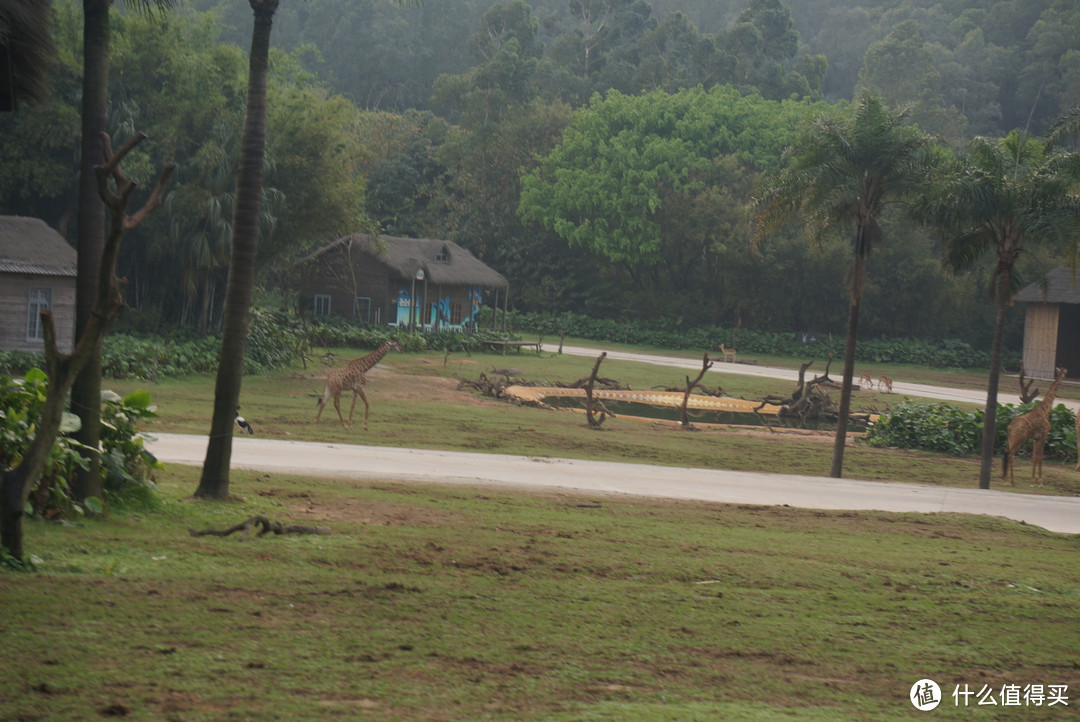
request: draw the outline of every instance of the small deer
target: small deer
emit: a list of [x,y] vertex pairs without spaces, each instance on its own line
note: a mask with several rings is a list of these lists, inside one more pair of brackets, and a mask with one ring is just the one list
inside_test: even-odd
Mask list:
[[732,348],[727,348],[724,344],[720,344],[719,348],[722,353],[724,362],[736,363],[736,349]]
[[890,377],[882,375],[878,380],[878,386],[879,390],[885,388],[890,394],[893,389],[893,381]]
[[872,378],[869,373],[860,373],[859,380],[859,387],[860,389],[864,387],[864,383],[872,389],[874,385]]

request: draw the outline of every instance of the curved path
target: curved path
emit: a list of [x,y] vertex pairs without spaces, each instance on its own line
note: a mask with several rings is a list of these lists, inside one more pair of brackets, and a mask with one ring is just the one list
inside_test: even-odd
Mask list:
[[[1080,533],[1080,497],[1065,497],[984,490],[721,470],[687,469],[636,464],[395,448],[235,437],[231,461],[234,468],[359,479],[383,479],[528,488],[558,488],[570,490],[759,505],[787,505],[815,509],[969,513],[1002,517],[1063,533]],[[200,466],[205,458],[206,437],[159,433],[147,444],[151,452],[167,463]],[[953,401],[985,402],[985,392],[894,382],[894,393]],[[608,351],[608,358],[699,370],[701,359]],[[797,380],[796,370],[718,362],[711,371]],[[564,345],[564,354],[597,357],[601,350]],[[1002,393],[1000,401],[1018,403],[1020,399]],[[1063,402],[1075,409],[1077,402]]]
[[[757,505],[787,505],[815,509],[969,513],[1002,517],[1063,533],[1080,533],[1080,497],[1061,497],[996,491],[747,472],[661,467],[636,464],[381,447],[236,437],[233,442],[232,467],[243,469],[360,479],[382,479],[527,488],[558,488],[570,490]],[[200,466],[205,458],[207,438],[199,436],[157,433],[147,444],[149,450],[166,463]]]

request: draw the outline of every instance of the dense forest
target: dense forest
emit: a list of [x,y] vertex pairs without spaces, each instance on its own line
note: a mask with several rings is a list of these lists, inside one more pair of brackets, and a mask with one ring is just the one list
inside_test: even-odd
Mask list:
[[[747,203],[763,178],[783,168],[786,150],[807,120],[849,102],[859,89],[871,89],[891,106],[909,106],[911,120],[955,150],[977,135],[1000,138],[1017,128],[1037,135],[1080,100],[1080,8],[1071,0],[880,0],[692,0],[678,5],[665,0],[439,1],[415,4],[370,0],[283,0],[274,22],[268,114],[268,154],[259,265],[264,288],[275,289],[289,262],[327,238],[361,229],[455,240],[512,279],[512,304],[522,310],[572,311],[613,318],[664,318],[786,332],[844,333],[849,242],[842,238],[811,245],[793,228],[753,247],[748,243]],[[192,0],[175,9],[142,14],[120,7],[113,9],[109,126],[115,139],[146,131],[142,166],[128,169],[148,179],[164,161],[180,166],[165,207],[127,240],[122,271],[129,277],[127,326],[136,328],[215,327],[224,284],[251,20],[247,2]],[[946,274],[937,240],[893,210],[882,221],[884,240],[869,259],[862,325],[863,336],[956,338],[987,347],[995,312],[986,299],[987,266]],[[0,213],[39,216],[73,239],[78,158],[81,8],[74,0],[56,0],[52,33],[59,51],[49,102],[0,117]],[[1053,248],[1023,255],[1018,280],[1032,280],[1061,260]],[[573,199],[551,178],[577,176]],[[1013,311],[1009,328],[1015,345],[1020,319]]]

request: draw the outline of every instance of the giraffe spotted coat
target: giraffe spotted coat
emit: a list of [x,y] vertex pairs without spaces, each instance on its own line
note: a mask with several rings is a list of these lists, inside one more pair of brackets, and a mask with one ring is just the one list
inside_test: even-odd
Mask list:
[[[318,402],[319,407],[315,422],[318,423],[328,400],[333,397],[333,403],[343,427],[347,429],[351,427],[357,397],[363,400],[365,406],[364,419],[364,429],[368,428],[368,418],[370,407],[363,388],[366,382],[366,372],[378,364],[390,349],[401,352],[400,346],[392,339],[383,343],[372,353],[354,360],[341,369],[332,370],[327,378],[323,393]],[[340,397],[343,392],[351,389],[354,392],[348,422],[343,417],[340,406]]]

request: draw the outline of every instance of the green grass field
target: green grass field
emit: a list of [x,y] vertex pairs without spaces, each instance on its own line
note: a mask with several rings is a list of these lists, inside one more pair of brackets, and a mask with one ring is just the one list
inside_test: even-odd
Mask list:
[[[28,522],[26,545],[38,565],[37,574],[0,573],[0,636],[6,659],[0,667],[0,720],[82,720],[121,715],[138,720],[369,719],[434,720],[890,720],[922,716],[907,699],[912,683],[927,677],[940,683],[945,699],[932,716],[953,719],[1070,719],[1080,705],[1080,579],[1075,562],[1080,538],[985,517],[822,511],[450,487],[234,472],[232,502],[193,501],[198,470],[175,466],[160,474],[161,507],[70,524]],[[522,407],[456,390],[456,379],[513,363],[529,379],[577,380],[592,368],[590,359],[475,356],[391,355],[370,379],[371,429],[344,430],[328,408],[319,427],[312,423],[324,368],[246,379],[241,408],[260,436],[823,474],[829,466],[830,439],[722,429],[692,432],[616,419],[591,432],[580,415]],[[845,472],[853,477],[973,486],[976,461],[851,446]],[[162,416],[155,429],[206,433],[213,379],[202,376],[150,387]],[[956,706],[952,694],[959,684],[974,691],[1066,685],[1070,705]],[[225,528],[253,515],[331,528],[331,535],[191,537],[187,529]],[[602,374],[642,387],[679,384],[677,371],[610,364]],[[789,392],[784,383],[721,377],[721,385],[737,396]],[[1076,494],[1078,473],[1047,463],[1048,486]],[[858,403],[883,409],[893,398],[866,393]]]

